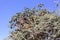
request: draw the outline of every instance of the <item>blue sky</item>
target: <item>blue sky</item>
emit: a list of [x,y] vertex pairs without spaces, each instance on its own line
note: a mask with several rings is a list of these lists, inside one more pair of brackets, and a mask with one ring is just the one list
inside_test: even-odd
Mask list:
[[[16,13],[22,11],[24,8],[25,7],[31,8],[36,7],[39,3],[43,3],[47,9],[51,10],[52,11],[56,9],[55,4],[53,1],[55,0],[0,0],[0,40],[3,40],[3,38],[7,37],[9,33],[10,30],[8,26],[9,22],[9,21],[11,17],[12,16]],[[60,0],[58,0],[56,1],[60,2]],[[59,8],[60,8],[60,7],[59,6]]]

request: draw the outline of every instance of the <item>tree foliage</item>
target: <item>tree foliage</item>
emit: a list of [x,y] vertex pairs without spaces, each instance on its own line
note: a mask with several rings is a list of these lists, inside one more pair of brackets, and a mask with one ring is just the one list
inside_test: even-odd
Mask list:
[[[11,40],[60,40],[60,17],[53,14],[50,13],[52,12],[50,12],[46,9],[38,9],[34,8],[30,9],[29,8],[25,8],[23,12],[15,13],[17,14],[13,16],[9,22],[10,24],[10,28],[15,30],[12,30],[11,35],[8,36],[11,38],[13,39]],[[43,4],[42,4],[37,5],[41,8]]]

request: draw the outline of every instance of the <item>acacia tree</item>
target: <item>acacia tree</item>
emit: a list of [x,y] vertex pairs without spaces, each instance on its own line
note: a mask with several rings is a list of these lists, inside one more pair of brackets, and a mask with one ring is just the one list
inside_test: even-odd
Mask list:
[[[60,40],[60,17],[53,14],[50,14],[52,13],[47,10],[48,9],[43,9],[43,4],[39,4],[38,7],[40,9],[32,8],[34,9],[25,8],[24,11],[17,13],[15,13],[17,14],[13,16],[9,22],[10,24],[10,28],[13,29],[10,35],[9,34],[9,38],[10,38],[13,40]],[[41,8],[42,8],[42,9],[41,10]],[[9,40],[10,40],[11,39],[9,39]]]

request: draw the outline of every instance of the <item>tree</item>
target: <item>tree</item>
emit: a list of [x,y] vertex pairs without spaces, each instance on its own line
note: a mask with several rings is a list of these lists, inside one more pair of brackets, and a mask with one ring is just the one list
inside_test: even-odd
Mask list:
[[[22,12],[16,13],[17,14],[13,16],[9,22],[10,24],[10,28],[15,30],[12,30],[11,35],[9,35],[9,38],[12,38],[12,40],[58,40],[59,39],[60,40],[59,38],[60,38],[59,34],[60,36],[60,17],[53,14],[50,13],[52,12],[50,12],[46,9],[38,9],[38,10],[34,8],[33,9],[25,8],[26,9]],[[40,3],[40,7],[43,7],[41,5]]]

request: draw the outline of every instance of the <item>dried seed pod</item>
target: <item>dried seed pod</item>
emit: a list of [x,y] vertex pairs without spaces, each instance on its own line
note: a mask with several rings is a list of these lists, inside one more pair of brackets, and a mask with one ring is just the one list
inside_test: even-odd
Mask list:
[[34,16],[32,16],[30,17],[32,22],[34,22]]
[[16,26],[20,27],[21,25],[21,24],[18,20],[16,23]]
[[27,29],[33,27],[28,24],[24,24],[24,25],[23,29]]
[[44,16],[45,13],[40,13],[40,16]]

